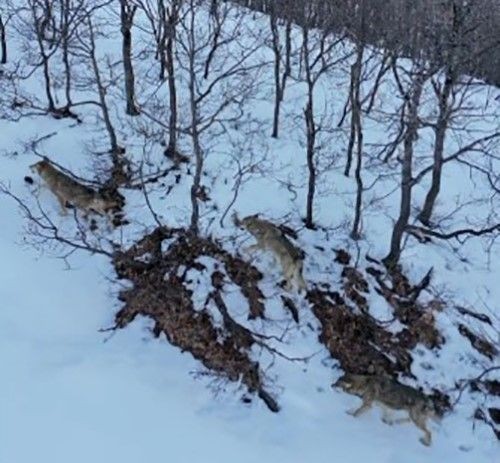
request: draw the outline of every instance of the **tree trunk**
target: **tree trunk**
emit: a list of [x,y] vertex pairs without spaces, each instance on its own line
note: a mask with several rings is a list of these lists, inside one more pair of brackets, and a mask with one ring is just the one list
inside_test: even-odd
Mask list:
[[443,153],[446,130],[446,126],[439,126],[436,131],[434,153],[434,162],[432,172],[432,179],[431,186],[426,196],[423,207],[417,219],[426,226],[430,226],[432,214],[434,209],[436,200],[440,191],[442,171],[443,161]]
[[351,234],[351,238],[355,240],[360,239],[360,228],[362,209],[362,197],[363,193],[362,168],[363,136],[361,116],[361,99],[360,94],[361,76],[361,72],[364,53],[364,44],[357,44],[357,58],[355,63],[352,68],[351,87],[352,124],[357,144],[355,177],[357,188],[355,207],[355,212]]
[[308,103],[304,112],[306,124],[307,148],[306,157],[307,155],[307,164],[309,176],[308,181],[308,185],[306,209],[306,213],[305,226],[310,229],[314,229],[313,212],[314,199],[316,186],[316,172],[314,156],[315,141],[316,135],[316,130],[314,122],[313,103],[312,87],[310,90]]
[[6,64],[7,62],[7,45],[6,34],[5,25],[1,16],[0,14],[0,48],[1,52],[0,59],[0,64]]
[[66,107],[68,111],[72,105],[71,90],[71,84],[72,78],[71,67],[69,59],[69,38],[70,16],[70,0],[61,0],[60,4],[62,20],[61,32],[62,59],[64,67],[65,79],[65,89]]
[[272,136],[274,138],[278,138],[279,126],[279,118],[281,102],[283,98],[282,94],[281,77],[281,56],[278,22],[273,8],[270,17],[270,25],[272,34],[272,38],[274,58],[274,69],[275,91],[275,95]]
[[[191,232],[196,235],[199,233],[199,204],[198,200],[201,190],[201,177],[204,158],[200,143],[198,130],[197,126],[193,126],[192,131],[193,148],[194,150],[196,162],[194,178],[190,193],[191,196],[192,210],[190,228]],[[195,120],[196,116],[193,116],[193,121]]]
[[122,41],[122,56],[124,68],[126,104],[126,114],[133,116],[139,115],[139,111],[135,104],[135,79],[132,58],[132,35],[131,30],[134,16],[136,11],[136,7],[132,7],[128,4],[128,0],[120,0],[120,12]]
[[191,119],[191,134],[196,163],[195,168],[195,172],[190,193],[192,206],[192,210],[190,226],[190,231],[196,235],[199,233],[199,222],[200,210],[198,201],[201,190],[201,179],[204,161],[204,157],[200,142],[198,106],[196,91],[196,81],[195,58],[196,51],[194,38],[196,25],[195,24],[195,14],[191,10],[190,31],[189,70],[189,88]]
[[450,113],[449,108],[449,97],[453,88],[455,80],[453,73],[448,73],[445,79],[444,87],[439,97],[439,114],[437,123],[435,129],[435,140],[433,156],[434,160],[431,186],[426,196],[422,210],[417,218],[425,225],[430,227],[431,219],[435,205],[435,203],[440,191],[442,173],[444,145],[449,122]]
[[166,41],[165,45],[167,77],[169,92],[169,107],[170,111],[169,118],[169,131],[166,155],[170,157],[176,165],[178,163],[177,146],[177,92],[175,78],[175,66],[174,47],[176,31],[176,26],[178,18],[178,10],[179,6],[176,0],[174,1],[168,14],[168,20],[166,26]]
[[316,185],[316,171],[314,155],[317,130],[316,129],[314,118],[314,87],[315,81],[312,75],[309,51],[309,37],[308,28],[303,28],[303,57],[306,76],[306,80],[308,88],[308,99],[304,113],[306,128],[306,156],[308,172],[308,187],[306,205],[306,209],[305,226],[310,229],[314,229],[313,210]]
[[158,21],[157,44],[157,48],[156,55],[160,62],[160,69],[159,78],[162,83],[165,79],[166,67],[166,61],[165,46],[167,39],[168,27],[167,22],[166,9],[164,4],[164,0],[158,0]]
[[414,77],[411,85],[410,96],[407,104],[408,110],[408,115],[405,123],[406,125],[403,147],[402,173],[401,184],[401,193],[400,212],[392,233],[390,248],[390,253],[382,260],[387,268],[394,268],[398,263],[400,258],[401,252],[402,239],[410,217],[411,211],[411,202],[413,181],[412,177],[413,149],[418,130],[418,110],[425,79],[423,70],[419,69]]
[[[346,163],[344,171],[344,176],[349,177],[352,164],[353,156],[353,151],[356,138],[356,128],[354,120],[354,116],[355,115],[351,114],[351,118],[350,131],[349,140],[347,148],[346,159]],[[353,104],[351,100],[351,111],[353,111]],[[350,98],[352,98],[352,88],[351,90],[351,94]],[[351,84],[352,87],[352,81]]]
[[360,121],[356,126],[357,136],[357,162],[355,172],[355,178],[357,187],[355,207],[355,212],[352,229],[350,237],[354,240],[359,240],[361,237],[360,227],[362,214],[362,204],[364,187],[362,177],[362,162],[363,140],[363,134]]
[[95,42],[93,26],[89,17],[88,19],[88,23],[90,34],[89,40],[90,42],[90,58],[96,82],[98,93],[100,106],[102,113],[105,125],[110,141],[111,147],[110,151],[114,157],[113,156],[113,161],[115,164],[119,162],[117,157],[120,151],[115,130],[111,121],[106,99],[106,93],[103,85],[97,60],[95,51]]
[[31,4],[31,12],[35,27],[35,33],[40,52],[42,66],[44,78],[44,84],[48,105],[47,111],[53,113],[55,112],[55,104],[51,89],[51,79],[49,65],[50,56],[46,52],[44,42],[44,34],[45,26],[43,25],[45,20],[41,21],[38,18],[35,4]]
[[282,90],[281,95],[281,101],[283,101],[284,93],[285,88],[287,79],[291,74],[291,57],[292,49],[291,34],[292,24],[291,20],[287,20],[285,31],[285,66],[284,71],[282,77],[282,82],[281,86]]
[[42,63],[43,67],[44,80],[45,92],[47,97],[48,107],[48,112],[54,113],[56,109],[54,100],[52,95],[51,86],[51,80],[49,66],[49,57],[46,55],[41,38],[39,38],[39,44],[41,48]]
[[279,134],[279,127],[281,104],[284,99],[284,94],[287,80],[291,73],[291,21],[287,21],[285,29],[285,60],[283,73],[281,73],[281,67],[282,55],[280,45],[280,34],[278,24],[278,18],[275,12],[275,8],[274,5],[271,9],[270,18],[270,27],[271,27],[274,58],[275,99],[274,106],[272,138],[278,138]]

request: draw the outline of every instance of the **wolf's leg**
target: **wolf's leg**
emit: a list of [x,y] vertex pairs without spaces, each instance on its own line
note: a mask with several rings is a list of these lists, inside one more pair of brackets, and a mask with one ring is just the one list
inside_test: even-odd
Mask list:
[[391,425],[395,424],[396,420],[393,419],[389,411],[385,408],[383,408],[382,415],[382,421],[386,424]]
[[363,397],[363,402],[360,407],[354,410],[350,410],[346,412],[355,417],[357,417],[361,415],[370,409],[372,405],[372,399],[369,397]]
[[285,290],[288,291],[292,291],[294,286],[295,278],[295,271],[293,267],[290,263],[285,261],[286,262],[281,262],[281,265],[285,282]]
[[414,410],[410,410],[410,419],[414,422],[416,426],[424,432],[424,436],[419,439],[421,443],[427,446],[430,446],[432,437],[431,433],[426,425],[426,417],[420,413]]
[[294,272],[293,279],[295,282],[296,286],[299,291],[306,291],[306,283],[303,277],[302,272],[302,264],[297,264],[297,265]]
[[410,422],[412,420],[408,417],[404,418],[402,418],[394,419],[393,422],[395,424],[402,424]]
[[62,195],[56,194],[56,196],[60,205],[62,215],[67,215],[67,209],[66,204],[67,204],[66,200],[61,196]]

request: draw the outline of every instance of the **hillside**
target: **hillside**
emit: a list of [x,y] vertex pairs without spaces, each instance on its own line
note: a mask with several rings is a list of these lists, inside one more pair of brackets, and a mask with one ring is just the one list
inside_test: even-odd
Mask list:
[[[171,1],[53,2],[49,14],[37,0],[25,0],[1,5],[9,56],[0,69],[0,214],[3,230],[0,236],[0,355],[3,371],[0,392],[0,463],[118,461],[126,463],[167,458],[177,461],[351,462],[406,463],[452,459],[458,463],[498,461],[500,363],[499,266],[500,92],[485,83],[421,60],[401,59],[337,35],[285,24],[226,2]],[[421,445],[422,432],[412,423],[390,426],[382,423],[378,405],[358,419],[345,414],[362,401],[332,385],[345,373],[388,378],[428,398],[441,419],[429,422],[433,445]],[[114,208],[108,215],[89,214],[68,196],[64,214],[55,194],[31,166],[43,159]],[[274,225],[287,258],[302,262],[307,290],[287,289],[279,255],[271,249],[247,249],[257,241],[240,220],[254,214]],[[427,221],[421,216],[439,174],[439,188]]]

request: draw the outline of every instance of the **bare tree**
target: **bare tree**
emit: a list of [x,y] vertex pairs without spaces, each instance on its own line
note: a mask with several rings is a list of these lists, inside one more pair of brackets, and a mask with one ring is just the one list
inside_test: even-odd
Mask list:
[[156,56],[160,63],[160,68],[159,77],[161,81],[167,80],[169,92],[169,108],[168,139],[166,143],[165,155],[171,159],[177,165],[182,158],[177,151],[178,117],[178,103],[176,79],[176,61],[175,54],[176,32],[183,0],[158,0],[156,6],[145,0],[133,0],[138,7],[143,11],[147,18],[156,44]]
[[54,42],[56,33],[55,6],[55,0],[39,0],[39,6],[41,7],[42,13],[41,17],[39,19],[39,28],[41,35],[49,44]]
[[334,59],[335,47],[342,41],[342,37],[336,37],[329,32],[311,30],[309,25],[315,22],[315,11],[311,8],[306,8],[304,12],[305,17],[302,32],[302,44],[301,51],[303,72],[307,89],[306,104],[304,111],[304,118],[306,129],[306,155],[308,174],[308,185],[306,207],[305,226],[311,229],[315,228],[313,216],[314,201],[316,189],[317,173],[315,156],[316,150],[316,142],[320,127],[316,122],[314,102],[316,85],[321,77],[334,66],[346,58],[344,55]]
[[[98,27],[94,24],[93,13],[96,10],[87,11],[84,22],[76,34],[75,55],[89,63],[92,71],[92,77],[85,80],[95,86],[98,97],[98,101],[89,100],[78,104],[92,104],[97,105],[100,110],[110,145],[109,153],[111,154],[112,166],[111,174],[107,183],[110,189],[116,189],[117,186],[128,181],[129,174],[128,169],[128,162],[124,155],[125,150],[120,146],[115,128],[112,121],[109,106],[107,99],[107,89],[109,85],[103,77],[98,60],[96,38],[98,34]],[[108,69],[112,69],[108,60],[107,65]]]
[[72,14],[71,9],[71,0],[60,0],[61,19],[60,24],[62,59],[64,67],[65,77],[65,87],[66,109],[68,112],[72,104],[71,90],[72,80],[72,69],[70,61],[70,36],[71,18]]
[[[56,118],[74,116],[69,109],[72,105],[71,92],[71,84],[72,76],[70,60],[72,35],[84,16],[82,10],[86,0],[23,0],[23,2],[9,3],[11,10],[17,12],[13,17],[13,28],[22,40],[22,46],[26,48],[27,52],[20,61],[19,65],[23,72],[17,72],[17,78],[25,80],[40,69],[42,73],[47,106],[46,110]],[[57,88],[60,78],[53,70],[55,60],[58,56],[61,52],[64,68],[64,74],[66,103],[64,107],[56,107],[58,101]],[[31,95],[30,100],[38,100],[38,95]],[[36,47],[32,46],[35,41]]]
[[48,105],[47,111],[53,113],[57,112],[54,98],[52,91],[52,81],[49,62],[55,51],[55,46],[50,51],[46,44],[47,32],[52,21],[52,9],[49,0],[44,0],[43,4],[41,0],[27,0],[27,6],[31,14],[32,23],[31,24],[33,28],[35,37],[38,45],[41,64],[43,71],[45,91]]
[[124,69],[125,83],[126,107],[126,114],[133,116],[139,115],[139,111],[136,106],[135,101],[135,80],[133,63],[132,58],[132,28],[135,14],[137,10],[137,6],[131,4],[130,0],[120,0],[120,14],[122,41],[122,56]]
[[96,53],[96,44],[95,35],[96,33],[92,17],[89,13],[86,20],[87,32],[86,36],[79,35],[80,49],[83,52],[81,56],[86,57],[90,62],[95,80],[95,84],[99,99],[99,106],[101,110],[105,126],[108,134],[111,147],[109,152],[118,153],[120,150],[116,133],[112,122],[106,97],[106,91],[105,84],[102,78]]
[[[164,25],[165,40],[164,43],[166,60],[167,78],[169,90],[169,107],[170,111],[169,118],[169,137],[167,145],[166,154],[177,164],[179,160],[179,156],[177,150],[177,122],[178,118],[177,107],[177,90],[175,81],[176,77],[174,48],[177,24],[179,20],[179,14],[182,3],[182,0],[172,0],[169,8],[162,7],[162,11],[166,11],[166,21]],[[163,6],[163,0],[159,2]]]
[[[199,233],[200,204],[207,201],[206,189],[202,184],[202,175],[206,156],[210,150],[210,141],[215,140],[218,135],[225,133],[245,115],[243,108],[246,101],[254,91],[258,79],[256,74],[262,66],[261,62],[253,57],[262,45],[262,39],[256,33],[253,41],[242,42],[240,38],[247,25],[245,13],[239,10],[229,3],[217,3],[217,28],[209,27],[199,28],[199,22],[208,19],[201,0],[190,0],[186,3],[187,11],[180,23],[179,34],[177,41],[180,54],[178,64],[187,74],[187,87],[189,98],[188,112],[190,116],[188,126],[185,130],[191,138],[195,160],[195,170],[190,193],[192,209],[190,224],[190,231],[195,234]],[[214,33],[220,37],[215,41]],[[207,63],[210,70],[206,75]]]
[[78,27],[85,19],[86,14],[85,9],[86,5],[85,0],[59,0],[57,14],[58,12],[59,20],[57,30],[59,35],[60,47],[64,71],[64,93],[66,101],[65,106],[57,110],[62,117],[76,117],[71,111],[73,104],[72,92],[73,82],[72,49],[74,36]]
[[[357,16],[359,23],[357,33],[354,39],[356,60],[351,67],[350,80],[349,100],[351,105],[351,113],[350,136],[347,151],[347,160],[344,175],[349,176],[352,162],[354,145],[356,145],[356,158],[355,179],[357,188],[356,193],[354,216],[350,237],[356,241],[361,238],[360,230],[362,209],[363,185],[362,173],[363,155],[363,137],[362,114],[363,99],[361,94],[362,74],[366,43],[365,42],[366,25],[365,2],[366,1],[362,0],[358,6],[359,11]],[[376,87],[372,90],[376,93]]]
[[[466,24],[468,20],[466,10],[467,8],[462,0],[453,0],[450,5],[449,12],[450,31],[449,41],[446,45],[443,59],[445,63],[443,74],[432,79],[432,84],[437,102],[438,114],[435,122],[430,124],[434,132],[433,164],[431,185],[428,191],[421,211],[418,218],[426,227],[430,225],[437,198],[441,189],[442,172],[444,161],[445,141],[447,134],[452,127],[454,120],[463,110],[470,111],[470,108],[463,108],[468,105],[466,95],[471,89],[471,79],[465,77],[461,78],[459,70],[465,66],[469,68],[474,61],[474,52],[466,50],[466,43],[472,39],[472,34],[477,26]],[[436,53],[444,54],[439,48]],[[465,82],[460,85],[460,80]]]
[[[292,45],[291,34],[292,24],[291,19],[286,19],[286,24],[284,30],[284,53],[282,43],[279,19],[276,11],[280,8],[286,8],[285,4],[276,2],[271,5],[269,17],[272,36],[272,48],[274,55],[274,70],[275,92],[272,137],[278,139],[280,112],[281,104],[284,98],[284,94],[287,80],[291,73],[291,63]],[[283,71],[281,70],[283,64]]]
[[408,76],[410,80],[407,91],[404,89],[398,76],[398,72],[394,66],[396,80],[404,101],[401,109],[402,113],[402,122],[404,125],[403,134],[403,150],[401,162],[401,181],[400,192],[401,194],[399,215],[394,226],[392,233],[389,253],[383,260],[384,264],[389,268],[393,268],[398,264],[401,253],[402,240],[411,214],[411,205],[413,181],[413,166],[414,144],[418,136],[419,124],[419,108],[424,85],[429,76],[425,68],[425,64],[421,62],[415,62]]
[[[351,69],[351,112],[351,133],[348,150],[352,151],[355,142],[356,144],[356,159],[355,178],[357,187],[354,218],[351,233],[351,237],[355,240],[360,239],[360,229],[363,188],[362,172],[363,150],[363,138],[362,117],[361,112],[362,108],[362,104],[360,92],[361,74],[365,47],[362,41],[356,44],[356,60]],[[349,162],[346,166],[346,170],[345,174],[349,175]]]
[[6,29],[6,25],[7,21],[6,20],[4,21],[2,13],[0,11],[0,53],[1,51],[0,58],[0,64],[6,64],[7,62],[7,46]]

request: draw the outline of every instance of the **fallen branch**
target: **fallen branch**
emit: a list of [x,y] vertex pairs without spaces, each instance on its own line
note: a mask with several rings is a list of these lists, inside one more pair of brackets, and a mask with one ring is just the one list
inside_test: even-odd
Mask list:
[[455,238],[458,239],[463,236],[481,236],[489,234],[496,232],[500,232],[500,224],[496,224],[489,227],[482,229],[477,229],[467,228],[453,231],[453,232],[444,233],[433,230],[426,228],[413,225],[408,225],[406,228],[407,232],[418,235],[425,235],[444,240],[447,240]]
[[459,389],[459,391],[457,397],[453,403],[451,407],[455,407],[459,402],[466,388],[473,383],[478,381],[485,376],[490,373],[494,371],[500,370],[500,366],[494,366],[486,369],[477,376],[473,378],[465,380],[463,380],[462,384]]

